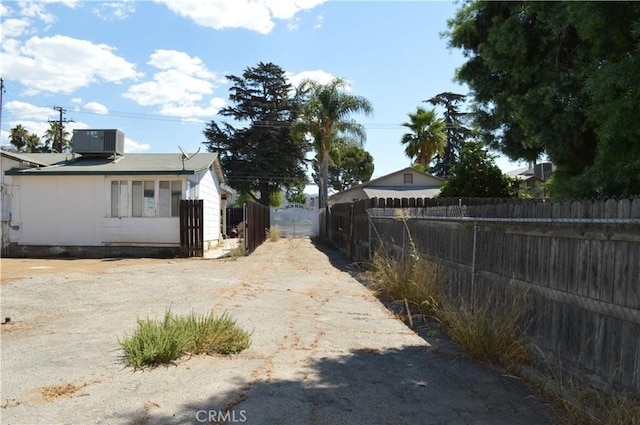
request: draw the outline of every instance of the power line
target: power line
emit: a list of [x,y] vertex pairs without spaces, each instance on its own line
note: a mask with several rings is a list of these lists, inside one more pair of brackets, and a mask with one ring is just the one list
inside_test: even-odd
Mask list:
[[[72,120],[63,119],[63,114],[66,113],[66,109],[62,108],[63,107],[54,106],[53,109],[59,112],[59,118],[58,122],[59,128],[58,127],[59,135],[58,134],[59,142],[59,153],[61,153],[63,148],[63,143],[64,123],[76,122]],[[54,152],[55,138],[51,145],[51,152]],[[49,123],[54,123],[55,121],[49,120]]]
[[[156,114],[152,114],[124,111],[110,111],[106,113],[102,113],[79,108],[72,108],[68,106],[54,106],[54,109],[63,108],[70,110],[77,114],[82,114],[124,118],[156,121],[169,122],[178,122],[184,124],[195,124],[202,125],[214,120],[213,119],[193,118],[186,117],[176,118],[165,116],[160,116]],[[366,130],[394,130],[403,129],[402,125],[394,123],[367,123],[362,125]],[[45,108],[45,106],[35,106],[32,108],[19,108],[10,110],[5,116],[18,118],[21,115],[27,114],[31,115],[37,112],[35,108]],[[261,127],[276,126],[290,126],[292,122],[282,121],[263,120],[258,122],[253,123],[253,126]],[[247,122],[247,126],[251,125]]]

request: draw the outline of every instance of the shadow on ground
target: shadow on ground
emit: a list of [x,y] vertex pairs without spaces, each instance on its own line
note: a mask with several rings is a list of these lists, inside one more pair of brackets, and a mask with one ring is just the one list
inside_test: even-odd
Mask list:
[[519,380],[502,374],[495,370],[479,366],[459,356],[443,356],[424,346],[410,346],[386,351],[362,350],[345,355],[316,359],[297,380],[256,380],[252,382],[236,382],[236,391],[209,398],[200,403],[185,403],[179,410],[168,415],[155,413],[152,405],[135,412],[122,412],[117,416],[137,424],[169,424],[214,423],[221,418],[220,423],[275,424],[443,424],[539,425],[553,423],[553,413],[549,407],[529,393]]

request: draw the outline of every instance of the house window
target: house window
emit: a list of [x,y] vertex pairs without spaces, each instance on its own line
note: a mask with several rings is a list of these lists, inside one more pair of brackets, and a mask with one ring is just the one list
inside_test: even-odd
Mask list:
[[179,217],[180,209],[180,201],[183,195],[182,188],[182,181],[178,180],[158,181],[141,181],[136,180],[132,181],[111,181],[110,217]]
[[111,181],[111,217],[120,217],[129,215],[128,206],[128,181]]
[[409,173],[405,173],[407,174],[404,174],[404,183],[407,184],[413,184],[413,174]]
[[191,181],[187,181],[187,199],[194,200],[198,198],[198,183],[196,182]]
[[155,181],[132,181],[132,217],[152,217],[156,216],[155,193]]
[[180,202],[182,195],[182,181],[159,181],[159,217],[178,217],[179,215]]

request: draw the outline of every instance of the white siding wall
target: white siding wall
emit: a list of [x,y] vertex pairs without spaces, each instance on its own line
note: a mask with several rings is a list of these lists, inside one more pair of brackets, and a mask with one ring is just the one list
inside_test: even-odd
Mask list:
[[101,237],[101,220],[104,215],[102,198],[104,182],[104,177],[88,176],[77,177],[63,176],[39,176],[19,177],[13,177],[12,225],[19,225],[19,229],[12,236],[11,240],[26,245],[99,245]]
[[132,246],[141,245],[158,245],[179,246],[180,241],[179,228],[179,217],[125,217],[121,218],[102,218],[103,244]]
[[[24,245],[100,246],[105,245],[120,245],[133,246],[156,245],[179,246],[179,217],[130,217],[114,218],[108,217],[110,213],[110,189],[111,179],[103,176],[14,176],[11,194],[12,227],[19,226],[19,230],[11,230],[9,241]],[[139,180],[140,177],[121,176],[117,180]],[[183,181],[183,192],[187,186]],[[167,178],[161,180],[176,180]]]
[[[180,217],[110,217],[111,211],[111,180],[128,181],[155,181],[156,193],[155,191],[156,214],[158,209],[159,194],[157,190],[158,186],[157,180],[182,180],[182,196],[184,200],[186,187],[186,180],[170,176],[118,176],[105,179],[103,210],[101,221],[102,237],[102,245],[122,245],[126,246],[147,245],[158,246],[156,245],[179,246],[180,242]],[[128,204],[129,211],[127,215],[131,215],[131,203]],[[124,191],[130,191],[130,186]]]
[[208,170],[201,175],[199,186],[198,198],[204,200],[204,240],[209,246],[205,246],[205,250],[213,248],[217,245],[221,236],[220,230],[221,222],[220,207],[221,209],[221,198],[220,183],[217,176],[213,170]]
[[[180,246],[179,217],[110,217],[110,187],[112,178],[100,176],[15,176],[4,181],[11,199],[11,224],[18,230],[8,230],[8,222],[3,223],[4,242],[13,242],[23,245],[97,246],[106,245],[157,245]],[[204,200],[204,240],[208,242],[207,249],[215,247],[221,237],[220,228],[220,181],[211,169],[199,175],[198,198]],[[121,176],[117,180],[141,180],[141,176]],[[176,176],[168,177],[156,177],[152,180],[176,180]],[[183,180],[183,199],[187,198],[186,189],[186,180]]]
[[0,155],[0,183],[1,187],[0,196],[0,219],[1,223],[0,228],[0,238],[2,241],[2,250],[6,249],[10,242],[16,239],[17,235],[16,231],[10,228],[15,224],[11,220],[14,215],[13,209],[16,207],[19,194],[14,194],[14,186],[11,176],[5,176],[5,171],[18,166],[18,162]]

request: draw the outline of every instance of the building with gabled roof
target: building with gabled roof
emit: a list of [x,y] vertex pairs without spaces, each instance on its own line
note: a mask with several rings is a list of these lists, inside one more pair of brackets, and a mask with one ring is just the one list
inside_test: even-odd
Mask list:
[[446,182],[446,180],[428,173],[422,172],[412,167],[408,167],[386,175],[352,187],[348,189],[334,194],[329,197],[329,204],[346,203],[362,199],[383,198],[433,198],[439,195],[441,186]]
[[18,153],[0,150],[0,186],[2,237],[2,252],[5,256],[28,257],[53,256],[93,257],[134,256],[173,256],[181,253],[181,200],[203,200],[202,219],[199,223],[202,241],[198,241],[205,251],[218,245],[222,236],[221,232],[223,197],[229,193],[220,188],[225,179],[216,153],[200,153],[189,156],[183,153],[148,154],[138,153],[94,152],[52,153]]

